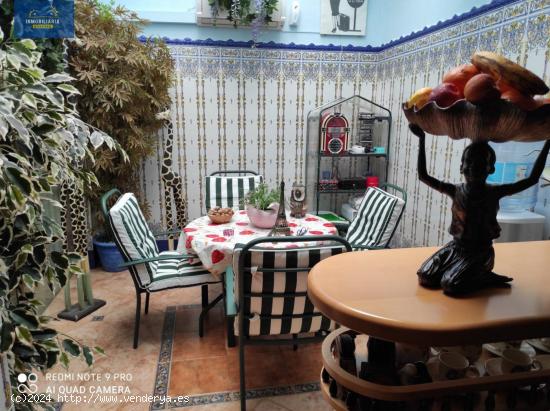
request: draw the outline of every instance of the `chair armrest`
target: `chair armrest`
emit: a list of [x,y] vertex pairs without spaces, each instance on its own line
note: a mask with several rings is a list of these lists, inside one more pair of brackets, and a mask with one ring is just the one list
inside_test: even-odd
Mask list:
[[184,230],[180,229],[175,229],[173,230],[169,230],[156,233],[153,234],[154,237],[158,237],[166,235],[177,234],[179,234]]
[[124,263],[120,264],[120,267],[127,267],[146,263],[150,262],[166,260],[171,260],[175,259],[180,260],[193,258],[197,258],[194,256],[181,254],[179,255],[161,255],[154,257],[129,261]]

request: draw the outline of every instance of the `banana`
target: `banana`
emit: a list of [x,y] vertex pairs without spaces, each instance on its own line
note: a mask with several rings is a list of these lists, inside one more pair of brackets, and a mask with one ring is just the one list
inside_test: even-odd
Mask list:
[[502,56],[492,52],[485,51],[475,52],[470,61],[482,72],[491,75],[495,81],[503,83],[510,86],[524,94],[529,95],[545,94],[550,90],[543,80],[530,71],[525,68]]
[[416,106],[418,110],[423,107],[429,100],[430,95],[433,88],[428,87],[424,87],[416,91],[409,99],[406,104],[407,108],[410,109]]

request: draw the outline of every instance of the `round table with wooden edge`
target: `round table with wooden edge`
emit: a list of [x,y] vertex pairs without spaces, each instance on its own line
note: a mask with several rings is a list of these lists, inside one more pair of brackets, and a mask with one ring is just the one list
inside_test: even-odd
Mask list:
[[[451,346],[544,337],[550,336],[550,241],[503,243],[495,244],[496,259],[495,272],[515,278],[510,288],[481,290],[465,297],[448,297],[439,290],[425,289],[418,284],[416,272],[424,260],[434,253],[436,247],[382,250],[347,253],[331,257],[320,262],[311,271],[308,278],[308,295],[316,307],[324,314],[343,326],[378,339],[424,346]],[[474,391],[499,387],[508,387],[550,380],[550,370],[546,370],[450,381],[441,381],[413,386],[384,386],[362,380],[340,369],[330,353],[330,342],[328,337],[323,346],[323,361],[329,374],[355,392],[378,399],[400,401],[409,398],[422,398],[434,394],[440,395],[461,391]]]

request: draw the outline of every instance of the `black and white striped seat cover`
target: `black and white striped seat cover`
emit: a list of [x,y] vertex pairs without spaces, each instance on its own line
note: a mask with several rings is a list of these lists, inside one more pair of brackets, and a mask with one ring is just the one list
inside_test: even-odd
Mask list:
[[246,195],[250,191],[263,181],[263,177],[258,175],[251,176],[239,176],[235,177],[219,176],[210,176],[206,177],[206,209],[207,211],[216,206],[233,208],[234,207],[243,208],[242,200]]
[[346,239],[353,247],[357,246],[366,247],[385,247],[389,241],[394,230],[399,221],[399,217],[405,204],[403,200],[376,187],[370,187],[367,191],[359,207],[356,217],[351,223],[347,233]]
[[[248,336],[304,333],[324,330],[329,331],[335,328],[335,323],[320,313],[306,295],[295,296],[291,293],[307,292],[307,278],[310,270],[315,264],[323,259],[346,251],[345,247],[339,244],[332,246],[294,248],[296,249],[255,247],[249,250],[245,258],[244,272],[238,272],[238,261],[243,245],[237,245],[233,257],[233,269],[235,274],[234,285],[234,296],[239,304],[239,276],[244,274],[244,293],[287,293],[292,295],[286,297],[280,296],[273,297],[260,295],[251,297],[245,296],[244,311],[245,320],[244,333]],[[303,272],[285,272],[283,268],[304,268]],[[282,268],[277,272],[260,272],[262,268]],[[235,319],[234,329],[238,336],[238,315]]]
[[[178,253],[170,252],[159,252],[155,239],[146,222],[135,197],[132,193],[124,193],[109,211],[111,226],[115,235],[115,239],[120,250],[129,261],[173,254],[174,256]],[[168,259],[145,263],[130,267],[131,271],[136,274],[142,287],[152,290],[157,290],[180,286],[190,286],[198,284],[218,281],[200,264],[189,265],[188,260],[176,259]]]

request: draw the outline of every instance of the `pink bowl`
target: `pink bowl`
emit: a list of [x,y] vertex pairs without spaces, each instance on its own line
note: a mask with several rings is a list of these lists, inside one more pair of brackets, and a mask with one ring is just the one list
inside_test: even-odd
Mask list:
[[247,214],[250,221],[253,226],[260,228],[272,228],[276,222],[278,211],[278,207],[275,207],[275,209],[265,210],[259,210],[252,206],[248,205],[247,208]]

